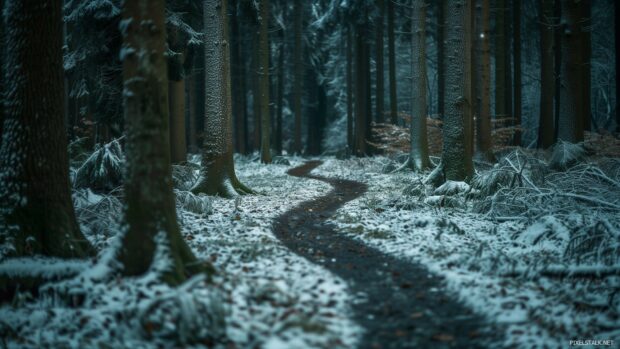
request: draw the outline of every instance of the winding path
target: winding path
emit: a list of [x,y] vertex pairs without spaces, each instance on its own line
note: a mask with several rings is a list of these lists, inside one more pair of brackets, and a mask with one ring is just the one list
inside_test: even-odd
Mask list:
[[382,253],[356,240],[337,233],[334,225],[326,222],[341,206],[363,194],[368,189],[365,184],[353,181],[327,178],[309,174],[312,170],[320,165],[321,161],[312,161],[290,170],[289,175],[314,179],[326,182],[333,186],[333,190],[324,196],[303,203],[278,217],[274,224],[274,232],[289,249],[315,263],[321,265],[347,281],[357,300],[353,306],[355,320],[366,330],[359,347],[376,349],[391,348],[481,348],[490,347],[494,335],[482,319],[443,292],[443,282],[441,278],[428,272],[424,266],[400,260]]

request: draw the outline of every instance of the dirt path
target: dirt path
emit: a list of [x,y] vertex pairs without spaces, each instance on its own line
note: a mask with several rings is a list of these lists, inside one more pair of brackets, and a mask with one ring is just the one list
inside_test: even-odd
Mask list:
[[366,330],[360,348],[475,348],[496,347],[490,344],[492,336],[484,321],[443,292],[442,278],[429,273],[424,266],[403,261],[384,254],[358,241],[336,233],[334,225],[325,222],[341,206],[363,194],[367,188],[365,184],[353,181],[326,178],[309,174],[311,170],[321,165],[320,161],[313,161],[289,171],[289,175],[320,180],[331,184],[334,189],[325,196],[303,203],[278,217],[274,225],[275,233],[287,247],[314,263],[322,265],[348,282],[350,288],[361,300],[353,305],[356,321]]

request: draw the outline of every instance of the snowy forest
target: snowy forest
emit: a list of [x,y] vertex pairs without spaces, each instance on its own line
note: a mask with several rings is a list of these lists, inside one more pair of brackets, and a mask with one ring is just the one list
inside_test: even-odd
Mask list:
[[548,348],[620,346],[620,115],[618,111],[618,1],[607,0],[0,0],[0,348],[216,348],[229,349]]

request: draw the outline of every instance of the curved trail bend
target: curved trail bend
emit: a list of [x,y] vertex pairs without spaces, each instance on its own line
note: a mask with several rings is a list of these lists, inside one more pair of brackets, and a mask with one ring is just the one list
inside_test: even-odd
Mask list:
[[353,181],[327,178],[309,174],[312,170],[320,165],[321,161],[312,161],[290,170],[289,175],[314,179],[326,182],[333,186],[333,190],[324,196],[302,203],[278,217],[274,223],[274,233],[289,249],[313,262],[323,266],[346,281],[354,295],[364,295],[353,305],[354,319],[366,330],[359,347],[376,349],[391,348],[482,348],[490,346],[493,335],[483,320],[445,293],[441,277],[431,274],[423,265],[401,260],[387,255],[352,238],[336,233],[335,225],[325,222],[344,204],[362,195],[368,189],[365,184]]

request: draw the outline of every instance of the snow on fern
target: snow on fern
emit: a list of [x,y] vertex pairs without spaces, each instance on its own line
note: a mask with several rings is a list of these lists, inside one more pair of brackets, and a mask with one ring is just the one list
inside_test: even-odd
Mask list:
[[109,191],[114,189],[121,185],[122,181],[124,157],[120,142],[116,139],[111,142],[102,146],[97,145],[95,150],[84,162],[77,170],[75,177],[74,186],[78,188],[90,188],[95,191]]

